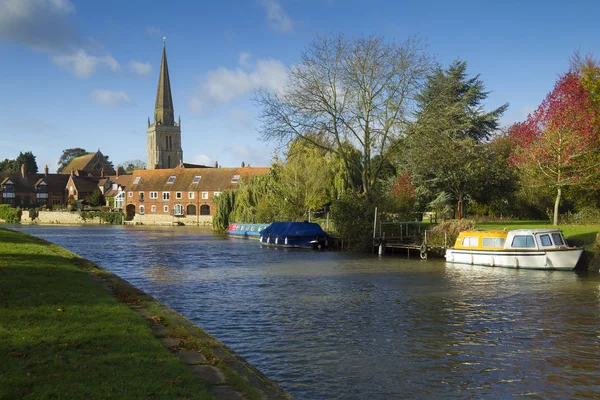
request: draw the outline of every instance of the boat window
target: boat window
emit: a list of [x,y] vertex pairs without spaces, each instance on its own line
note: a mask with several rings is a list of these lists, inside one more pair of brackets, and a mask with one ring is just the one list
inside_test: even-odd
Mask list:
[[498,248],[502,248],[503,247],[505,242],[505,238],[485,238],[485,236],[482,240],[482,247]]
[[512,247],[517,248],[536,248],[536,247],[533,236],[527,235],[518,235],[516,236],[515,236],[512,243]]
[[540,236],[540,239],[542,246],[552,246],[552,241],[550,240],[550,236],[547,234],[545,234]]
[[552,238],[553,240],[555,245],[560,246],[565,245],[562,235],[559,233],[554,233],[552,234]]
[[464,237],[462,241],[462,246],[467,246],[474,247],[478,246],[478,237]]

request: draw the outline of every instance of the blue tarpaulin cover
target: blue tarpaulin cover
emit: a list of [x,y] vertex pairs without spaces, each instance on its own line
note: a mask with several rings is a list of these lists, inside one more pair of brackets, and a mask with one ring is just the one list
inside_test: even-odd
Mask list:
[[319,224],[308,222],[273,222],[268,227],[261,231],[261,235],[281,235],[293,237],[314,236],[326,236],[326,233],[322,229]]

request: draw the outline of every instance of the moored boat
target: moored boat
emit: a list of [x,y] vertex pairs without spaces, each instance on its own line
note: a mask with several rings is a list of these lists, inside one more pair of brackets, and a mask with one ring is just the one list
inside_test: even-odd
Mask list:
[[227,231],[229,236],[241,238],[246,238],[259,240],[260,236],[260,231],[261,231],[269,226],[269,224],[263,224],[241,223],[230,223]]
[[509,231],[465,231],[460,233],[453,248],[446,249],[445,257],[447,262],[477,265],[509,267],[514,268],[549,269],[556,270],[570,270],[574,269],[584,249],[569,246],[560,230],[556,229],[520,229]]
[[303,222],[274,222],[260,232],[260,242],[262,245],[288,248],[309,248],[316,249],[327,248],[329,243],[328,235],[323,231],[319,224],[305,221]]

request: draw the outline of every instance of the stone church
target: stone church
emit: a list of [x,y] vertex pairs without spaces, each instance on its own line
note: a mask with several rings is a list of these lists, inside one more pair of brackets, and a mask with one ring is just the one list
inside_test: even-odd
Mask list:
[[180,117],[175,123],[174,112],[174,108],[172,99],[165,44],[163,39],[163,49],[154,114],[154,121],[152,124],[149,117],[148,122],[147,163],[147,169],[170,169],[180,165],[183,161],[183,154],[181,140],[181,122]]

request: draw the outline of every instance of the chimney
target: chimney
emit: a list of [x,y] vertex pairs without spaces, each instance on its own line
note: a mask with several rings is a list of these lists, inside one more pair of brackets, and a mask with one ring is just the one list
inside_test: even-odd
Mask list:
[[119,174],[120,166],[117,166],[116,173],[116,178],[120,177],[119,176]]
[[22,178],[25,178],[26,176],[26,168],[25,164],[21,164],[21,174]]
[[218,168],[219,167],[218,162],[219,161],[215,161],[214,164],[214,168]]
[[241,168],[244,168],[245,167],[245,163],[246,162],[242,161],[241,166]]
[[47,178],[49,171],[48,165],[45,165],[44,170],[44,174]]
[[72,177],[76,175],[75,174],[73,168],[70,172],[70,173]]
[[104,167],[102,167],[100,173],[101,175],[99,176],[104,177]]

